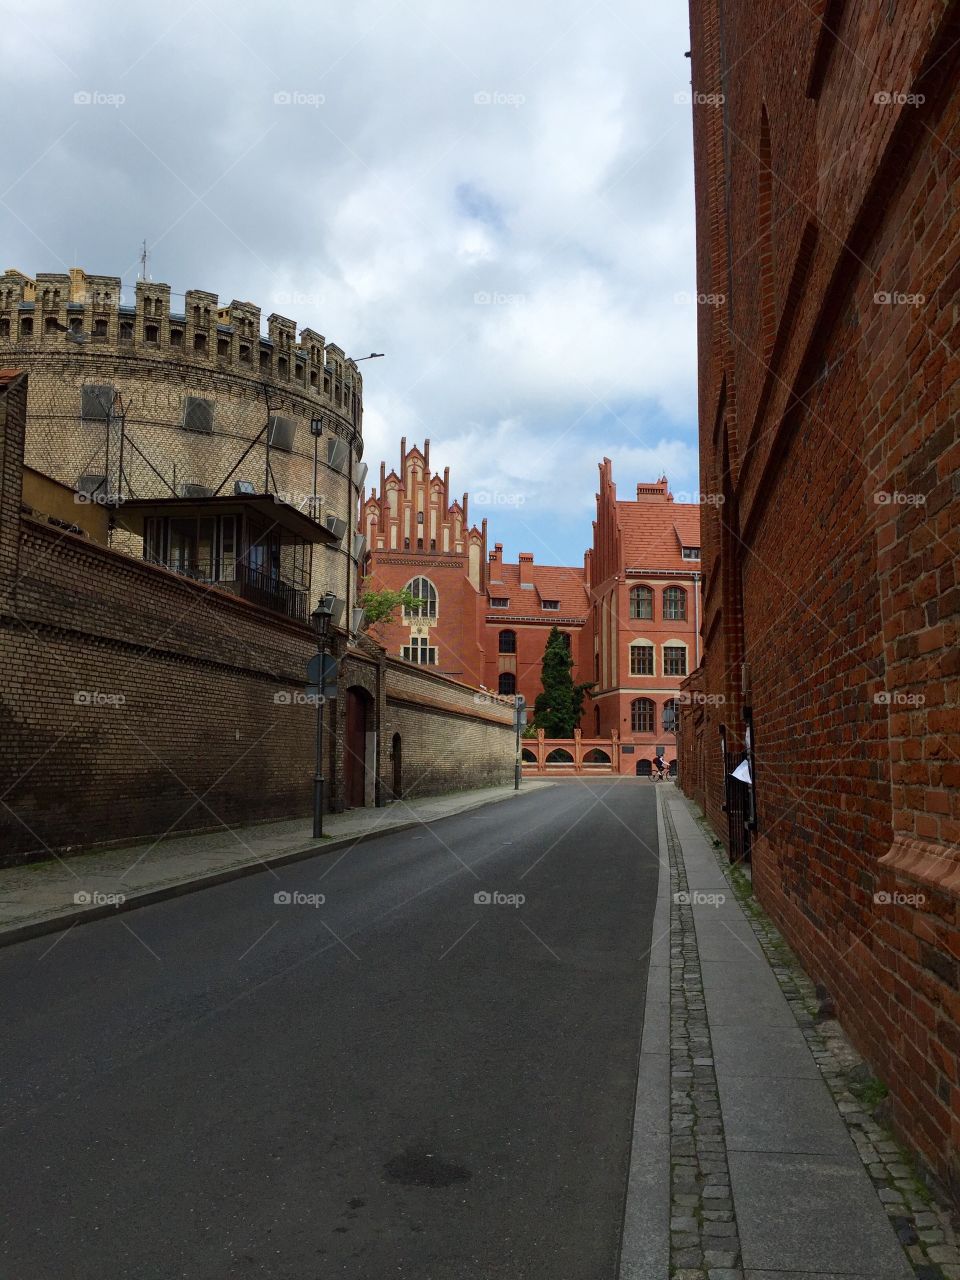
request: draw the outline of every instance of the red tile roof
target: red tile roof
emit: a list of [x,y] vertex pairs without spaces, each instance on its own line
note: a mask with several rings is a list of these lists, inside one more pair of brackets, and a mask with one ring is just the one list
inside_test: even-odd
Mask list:
[[700,547],[700,506],[695,504],[616,501],[617,519],[621,533],[621,546],[624,569],[639,568],[689,571],[696,568],[699,562],[683,560],[681,547]]
[[[489,610],[499,616],[538,616],[547,621],[558,616],[586,618],[589,608],[589,599],[582,568],[530,565],[528,571],[533,583],[532,587],[521,587],[519,565],[506,563],[491,566],[491,579],[488,584],[488,595],[492,598],[510,598],[510,607],[505,609],[499,608]],[[559,600],[559,610],[543,610],[542,600]],[[499,581],[493,580],[493,573],[498,573]]]

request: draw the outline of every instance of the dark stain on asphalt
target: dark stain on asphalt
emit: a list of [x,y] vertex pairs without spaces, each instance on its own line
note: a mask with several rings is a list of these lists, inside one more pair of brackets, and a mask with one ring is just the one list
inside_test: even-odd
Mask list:
[[463,1166],[451,1163],[436,1155],[419,1148],[408,1148],[405,1152],[390,1159],[383,1168],[388,1180],[411,1186],[444,1187],[469,1180],[473,1173]]

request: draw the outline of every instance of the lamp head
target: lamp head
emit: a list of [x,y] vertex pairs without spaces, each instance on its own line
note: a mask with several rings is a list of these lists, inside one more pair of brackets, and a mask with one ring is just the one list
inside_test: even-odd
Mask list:
[[326,592],[311,615],[311,623],[318,641],[325,641],[329,633],[330,627],[334,612],[336,601],[335,592]]

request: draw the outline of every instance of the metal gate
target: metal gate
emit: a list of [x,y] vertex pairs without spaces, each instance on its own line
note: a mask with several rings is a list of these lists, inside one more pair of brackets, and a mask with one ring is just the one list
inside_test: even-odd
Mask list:
[[731,862],[743,861],[749,863],[751,850],[751,830],[754,819],[752,789],[750,785],[731,776],[743,759],[743,754],[724,751],[724,762],[729,840],[729,855]]

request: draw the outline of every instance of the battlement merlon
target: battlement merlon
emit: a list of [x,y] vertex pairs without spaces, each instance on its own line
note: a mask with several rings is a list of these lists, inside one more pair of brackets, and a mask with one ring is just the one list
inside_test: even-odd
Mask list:
[[[121,277],[91,274],[76,266],[67,273],[38,273],[35,279],[12,267],[0,275],[0,344],[52,347],[80,335],[102,346],[121,348],[125,354],[169,354],[199,365],[289,383],[291,387],[330,402],[358,425],[362,407],[362,376],[355,361],[313,328],[305,327],[297,340],[296,321],[273,312],[267,319],[267,337],[261,334],[261,309],[251,302],[234,299],[228,306],[220,306],[217,293],[196,289],[186,291],[182,313],[171,309],[171,286],[160,282],[137,280],[133,299],[124,295]],[[20,324],[20,310],[32,310],[30,323]]]

